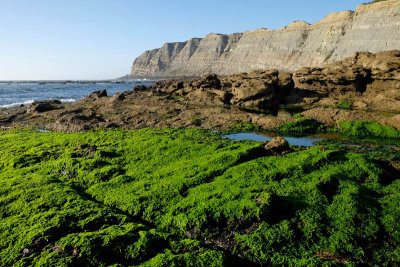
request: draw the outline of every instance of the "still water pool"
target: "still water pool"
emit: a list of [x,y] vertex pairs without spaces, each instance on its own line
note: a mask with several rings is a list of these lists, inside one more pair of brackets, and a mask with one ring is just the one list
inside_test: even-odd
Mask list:
[[[237,133],[233,134],[224,135],[221,137],[235,140],[250,140],[263,142],[264,141],[270,141],[274,136],[272,135],[256,133]],[[321,138],[313,137],[284,137],[288,142],[290,145],[303,146],[315,146],[315,143],[321,140]]]

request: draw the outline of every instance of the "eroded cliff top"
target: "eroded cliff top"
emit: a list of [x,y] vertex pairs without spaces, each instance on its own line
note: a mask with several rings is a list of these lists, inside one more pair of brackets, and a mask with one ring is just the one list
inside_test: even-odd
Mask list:
[[[131,78],[148,78],[191,77],[209,73],[214,73],[224,75],[240,72],[273,68],[283,71],[294,71],[302,67],[314,67],[337,61],[349,56],[358,51],[376,52],[400,49],[400,0],[388,0],[386,1],[360,5],[353,11],[333,12],[320,21],[313,24],[302,21],[296,21],[285,27],[275,30],[265,28],[228,35],[212,33],[203,38],[196,38],[185,42],[169,43],[160,48],[144,53],[135,60],[132,66]],[[166,46],[170,49],[168,53],[164,52]]]

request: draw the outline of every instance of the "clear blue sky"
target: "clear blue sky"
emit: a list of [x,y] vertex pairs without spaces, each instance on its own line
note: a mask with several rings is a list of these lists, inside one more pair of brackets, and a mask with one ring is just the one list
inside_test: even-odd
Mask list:
[[245,0],[149,0],[143,1],[129,0],[0,0],[0,80],[39,79],[106,79],[118,77],[127,74],[134,59],[146,50],[160,47],[165,42],[184,41],[192,37],[203,37],[209,33],[231,33],[262,28],[276,29],[285,26],[296,20],[304,20],[310,23],[317,22],[331,12],[346,10],[353,10],[364,1],[348,0],[323,1],[319,0]]

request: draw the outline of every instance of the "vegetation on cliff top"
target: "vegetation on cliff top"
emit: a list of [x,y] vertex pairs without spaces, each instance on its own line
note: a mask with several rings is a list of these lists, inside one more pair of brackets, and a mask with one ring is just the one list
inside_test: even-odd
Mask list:
[[380,2],[386,1],[388,0],[372,0],[374,1],[370,1],[368,4]]
[[233,141],[220,138],[218,133],[202,130],[143,129],[134,131],[119,130],[69,134],[65,133],[41,133],[30,131],[0,133],[0,241],[0,265],[103,266],[116,264],[120,266],[213,266],[290,264],[295,265],[321,265],[354,264],[387,265],[400,263],[400,206],[400,185],[398,171],[388,164],[361,154],[349,153],[333,146],[315,147],[279,157],[265,157],[259,153],[259,143],[250,141]]

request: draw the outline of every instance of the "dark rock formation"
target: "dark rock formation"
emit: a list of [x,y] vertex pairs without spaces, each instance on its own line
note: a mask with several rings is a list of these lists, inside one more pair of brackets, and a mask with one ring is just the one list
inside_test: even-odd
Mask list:
[[95,100],[100,98],[103,97],[107,97],[107,91],[105,90],[101,90],[94,92],[90,94],[87,98]]
[[45,100],[43,101],[37,101],[33,102],[29,108],[27,109],[27,113],[38,113],[53,110],[58,108],[57,104],[58,105],[62,103],[58,100]]

